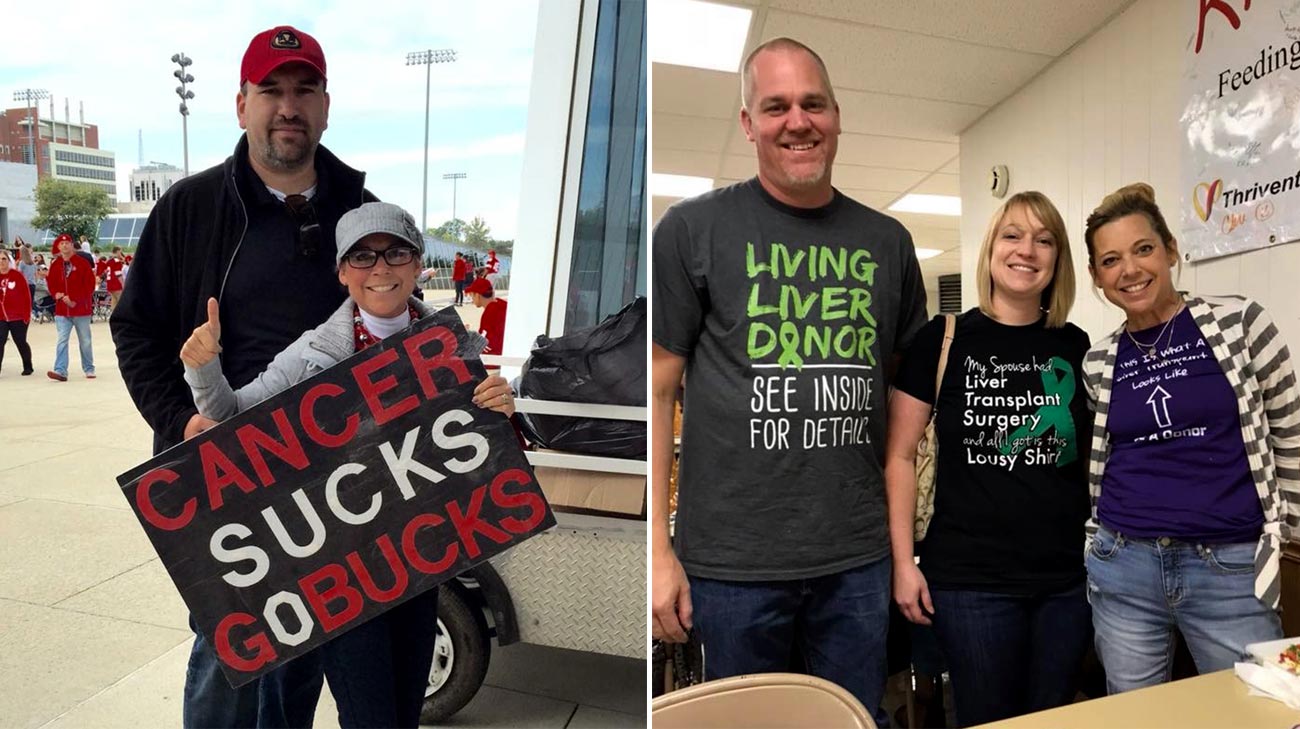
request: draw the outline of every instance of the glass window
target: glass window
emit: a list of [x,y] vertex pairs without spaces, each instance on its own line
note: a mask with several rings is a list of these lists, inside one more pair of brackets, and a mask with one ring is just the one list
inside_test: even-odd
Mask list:
[[645,292],[645,205],[644,194],[646,142],[645,0],[600,0],[583,156],[565,322],[565,332],[590,327]]

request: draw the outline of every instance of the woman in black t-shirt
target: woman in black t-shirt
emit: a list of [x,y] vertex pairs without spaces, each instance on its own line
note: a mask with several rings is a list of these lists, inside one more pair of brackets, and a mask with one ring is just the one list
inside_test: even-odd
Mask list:
[[[1082,381],[1082,359],[1090,343],[1085,332],[1066,321],[1076,291],[1067,233],[1059,212],[1042,193],[1024,192],[1011,197],[994,215],[980,251],[977,273],[980,306],[958,316],[943,378],[936,393],[936,377],[945,321],[939,316],[919,332],[892,385],[885,473],[894,564],[893,598],[909,621],[934,627],[949,667],[959,725],[968,726],[1066,704],[1074,695],[1078,667],[1090,640],[1091,620],[1085,592],[1082,547],[1088,507],[1084,450],[1090,419]],[[933,411],[938,444],[934,516],[914,559],[913,522],[916,509],[916,447]]]

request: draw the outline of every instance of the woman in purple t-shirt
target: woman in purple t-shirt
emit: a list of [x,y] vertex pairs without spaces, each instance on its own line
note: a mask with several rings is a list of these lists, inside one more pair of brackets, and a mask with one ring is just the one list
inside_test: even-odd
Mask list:
[[1280,638],[1278,559],[1282,539],[1300,524],[1300,483],[1294,480],[1300,461],[1300,400],[1285,343],[1261,306],[1241,297],[1185,296],[1175,289],[1172,270],[1180,262],[1177,245],[1147,185],[1139,182],[1109,194],[1087,220],[1085,236],[1092,278],[1108,300],[1125,311],[1126,323],[1091,348],[1084,363],[1086,388],[1096,410],[1089,473],[1093,510],[1086,559],[1097,647],[1112,694],[1169,681],[1175,626],[1181,632],[1201,674],[1230,668],[1249,643]]

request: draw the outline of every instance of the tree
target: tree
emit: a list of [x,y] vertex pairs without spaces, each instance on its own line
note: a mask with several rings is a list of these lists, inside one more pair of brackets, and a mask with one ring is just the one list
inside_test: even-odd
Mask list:
[[464,234],[464,240],[465,244],[476,249],[485,251],[491,247],[490,228],[481,217],[475,216],[471,222],[465,227]]
[[457,218],[445,222],[439,227],[430,229],[425,232],[439,239],[454,242],[462,242],[464,239],[464,233],[466,226],[465,222]]
[[95,186],[46,177],[37,184],[35,191],[37,215],[31,221],[32,227],[48,230],[58,234],[67,233],[75,239],[83,235],[93,242],[97,237],[100,222],[114,211],[106,192]]
[[428,229],[427,233],[436,238],[458,244],[479,252],[485,253],[489,250],[496,250],[499,255],[512,256],[514,240],[498,240],[490,237],[491,227],[478,215],[473,220],[467,223],[460,219],[448,220],[438,227]]

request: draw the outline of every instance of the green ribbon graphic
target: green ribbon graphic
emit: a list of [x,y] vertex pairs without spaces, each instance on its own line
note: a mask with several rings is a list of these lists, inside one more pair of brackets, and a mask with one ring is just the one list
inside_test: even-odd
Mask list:
[[[1023,425],[1011,434],[999,451],[1003,454],[1018,453],[1026,447],[1023,443],[1017,448],[1012,448],[1012,443],[1025,438],[1039,436],[1054,428],[1057,437],[1065,441],[1058,451],[1056,464],[1059,468],[1075,461],[1078,457],[1075,426],[1069,407],[1075,393],[1075,373],[1070,364],[1058,357],[1049,359],[1050,369],[1040,373],[1046,396],[1054,396],[1062,404],[1041,406],[1036,413],[1038,417],[1037,426],[1031,429],[1028,424]],[[1059,378],[1054,375],[1057,371],[1061,372]]]
[[778,334],[778,339],[782,350],[777,362],[783,369],[792,366],[798,369],[802,369],[803,359],[798,353],[799,341],[798,327],[792,322],[782,322]]

